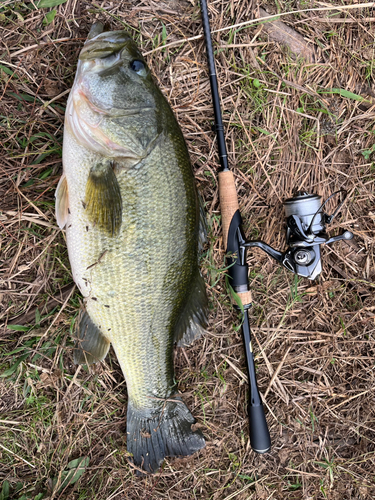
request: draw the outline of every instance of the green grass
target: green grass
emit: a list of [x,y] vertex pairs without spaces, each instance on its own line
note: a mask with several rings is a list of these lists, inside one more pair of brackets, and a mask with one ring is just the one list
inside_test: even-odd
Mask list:
[[[198,4],[178,15],[160,10],[146,0],[141,6],[131,1],[126,10],[106,2],[73,12],[74,2],[37,11],[29,3],[15,2],[0,6],[0,22],[8,31],[3,59],[25,47],[25,52],[11,59],[12,66],[0,63],[1,84],[8,85],[0,118],[0,135],[6,166],[0,176],[2,201],[0,251],[0,311],[2,322],[31,307],[31,324],[17,324],[0,335],[0,404],[4,409],[0,417],[0,443],[13,453],[1,449],[0,490],[3,500],[39,500],[53,496],[78,500],[128,497],[139,500],[167,497],[180,500],[284,497],[290,500],[314,495],[314,500],[364,496],[359,485],[371,486],[374,455],[370,443],[374,417],[366,395],[360,395],[372,386],[373,362],[367,354],[372,348],[371,317],[372,297],[359,298],[355,285],[372,286],[355,261],[353,274],[340,247],[336,266],[345,269],[349,279],[326,267],[327,277],[341,284],[320,292],[319,285],[298,279],[257,251],[250,254],[250,284],[255,300],[250,312],[254,333],[268,359],[268,366],[254,339],[259,387],[263,395],[287,348],[291,348],[278,377],[290,401],[285,403],[276,380],[266,398],[273,445],[271,455],[257,456],[250,449],[247,416],[248,389],[221,354],[245,372],[239,317],[225,288],[220,208],[215,177],[210,170],[217,162],[214,136],[209,130],[212,116],[204,46],[201,39],[165,49],[165,44],[201,33]],[[201,261],[210,297],[210,322],[207,335],[187,349],[175,351],[177,381],[207,439],[207,449],[189,458],[167,461],[162,474],[144,479],[135,477],[126,459],[126,389],[116,357],[111,351],[104,365],[78,369],[72,362],[72,333],[81,298],[76,290],[59,316],[60,305],[44,314],[45,303],[72,281],[65,241],[60,233],[45,250],[44,241],[55,234],[54,191],[61,168],[61,135],[66,96],[51,103],[43,85],[44,77],[60,83],[62,92],[72,85],[78,53],[94,17],[131,33],[145,52],[157,49],[149,58],[151,69],[163,82],[165,93],[176,106],[177,116],[186,136],[210,217],[209,242]],[[293,26],[325,52],[330,65],[306,65],[301,60],[293,61],[278,44],[269,43],[257,25],[214,34],[214,45],[264,43],[253,47],[216,48],[224,118],[227,127],[228,149],[239,192],[247,238],[281,242],[284,221],[280,198],[288,197],[293,186],[303,183],[322,194],[344,183],[353,198],[343,213],[355,221],[356,243],[371,258],[372,171],[373,139],[370,122],[358,107],[359,101],[345,92],[360,95],[354,86],[373,79],[373,61],[363,57],[373,41],[366,30],[361,31],[361,44],[357,44],[357,23],[338,24],[310,23],[309,13]],[[214,4],[210,12],[213,29],[248,18],[245,4],[238,2],[231,19],[231,4]],[[47,216],[50,228],[6,215],[6,211],[36,213],[15,187]],[[334,162],[336,149],[346,151],[353,162],[340,164],[344,177],[324,168],[324,157],[330,152]],[[65,479],[75,476],[77,460],[88,457],[82,476],[57,494]],[[357,397],[331,412],[331,408],[345,401],[340,392],[355,378],[351,392]],[[278,0],[272,12],[295,10],[295,2]],[[328,382],[308,372],[297,372],[296,364],[325,372]],[[335,141],[329,143],[322,126],[325,120],[332,122]],[[362,437],[360,447],[349,445],[353,424]],[[37,258],[31,268],[8,281],[7,271],[14,265],[11,276]],[[357,119],[337,137],[336,129],[352,116]],[[333,396],[321,396],[321,383],[330,383]],[[334,439],[339,432],[349,440],[343,448]],[[321,130],[317,138],[316,120],[300,116],[301,112],[320,120]],[[329,91],[317,98],[302,90],[309,88],[312,92]],[[305,296],[302,290],[316,286],[319,291]],[[339,120],[334,103],[345,108]],[[252,66],[250,48],[261,69]],[[293,18],[288,16],[283,21],[293,24]],[[362,17],[354,8],[350,15]],[[287,78],[292,84],[279,83]]]

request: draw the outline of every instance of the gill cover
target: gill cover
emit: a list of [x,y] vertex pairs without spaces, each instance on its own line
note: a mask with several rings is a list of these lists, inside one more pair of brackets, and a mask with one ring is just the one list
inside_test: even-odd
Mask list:
[[[108,158],[131,159],[138,161],[144,156],[146,148],[139,140],[137,133],[144,128],[142,121],[146,121],[140,115],[152,108],[153,99],[148,99],[149,88],[143,89],[141,93],[137,87],[147,78],[152,82],[151,76],[146,64],[132,39],[125,31],[107,32],[102,32],[103,26],[98,23],[92,27],[88,38],[80,54],[74,83],[68,99],[65,120],[65,127],[69,129],[79,144],[89,150]],[[123,123],[131,121],[134,116],[133,122],[127,130],[123,129]],[[127,97],[136,96],[133,101]],[[142,130],[141,137],[147,135]]]

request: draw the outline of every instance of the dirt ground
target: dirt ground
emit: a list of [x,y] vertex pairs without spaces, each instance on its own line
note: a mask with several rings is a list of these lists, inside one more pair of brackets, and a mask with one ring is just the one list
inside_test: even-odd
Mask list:
[[[375,5],[350,1],[266,0],[261,6],[254,0],[213,0],[209,6],[230,163],[234,173],[247,237],[261,239],[278,249],[285,249],[285,226],[282,202],[298,188],[326,197],[340,189],[348,191],[347,201],[330,229],[332,235],[349,228],[355,239],[322,249],[323,273],[313,282],[294,276],[259,250],[249,251],[250,279],[254,302],[250,313],[259,386],[264,397],[273,450],[262,457],[251,450],[246,412],[248,393],[238,314],[231,304],[223,275],[224,252],[217,185],[218,161],[215,136],[211,130],[213,113],[198,1],[44,0],[40,2],[3,0],[0,6],[0,320],[0,500],[11,499],[174,499],[251,500],[286,499],[370,499],[375,497],[375,407],[374,344],[375,340],[374,191],[375,159],[374,123]],[[80,49],[94,20],[105,21],[111,29],[126,29],[134,36],[160,86],[174,110],[188,145],[197,182],[205,203],[209,224],[209,244],[201,260],[210,300],[209,333],[189,348],[175,350],[175,363],[179,389],[206,437],[207,447],[190,458],[167,460],[161,473],[143,478],[136,477],[126,454],[126,386],[113,350],[102,365],[87,369],[73,365],[71,331],[81,300],[72,280],[64,236],[55,223],[53,194],[62,171],[61,160],[64,112]],[[288,28],[256,22],[261,7],[270,14],[279,14]]]

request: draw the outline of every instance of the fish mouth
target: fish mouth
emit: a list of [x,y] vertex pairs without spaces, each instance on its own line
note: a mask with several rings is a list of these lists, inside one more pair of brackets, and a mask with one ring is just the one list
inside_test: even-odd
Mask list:
[[127,116],[133,116],[138,115],[147,111],[153,111],[155,108],[155,106],[140,106],[132,108],[120,109],[112,107],[110,108],[103,108],[98,105],[93,103],[92,101],[86,94],[82,89],[78,89],[75,94],[73,98],[74,103],[74,107],[77,108],[76,111],[79,115],[78,107],[79,109],[78,102],[80,101],[86,104],[90,109],[94,113],[104,116],[110,116],[111,118],[115,118]]
[[[82,50],[79,57],[80,60],[86,61],[94,59],[103,59],[120,52],[125,47],[133,43],[132,39],[128,33],[124,31],[112,31],[96,34],[97,30],[92,32],[94,25],[90,32],[89,37]],[[93,36],[90,37],[91,32]]]

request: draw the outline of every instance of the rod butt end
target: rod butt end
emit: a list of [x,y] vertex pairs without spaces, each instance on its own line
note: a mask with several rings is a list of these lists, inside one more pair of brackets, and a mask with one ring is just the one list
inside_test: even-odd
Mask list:
[[266,419],[265,417],[263,405],[262,404],[258,405],[249,405],[248,409],[248,413],[250,424],[250,443],[253,450],[257,453],[262,454],[266,453],[270,450],[271,446],[271,441]]

